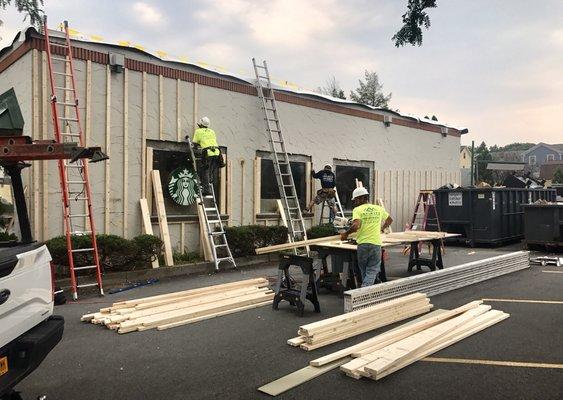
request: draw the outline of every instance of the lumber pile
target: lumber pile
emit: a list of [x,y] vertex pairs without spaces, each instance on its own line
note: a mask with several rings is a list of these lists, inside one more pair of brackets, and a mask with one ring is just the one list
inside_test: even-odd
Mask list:
[[299,336],[288,340],[287,344],[309,351],[382,327],[408,318],[428,312],[432,307],[427,296],[421,292],[386,302],[367,308],[301,326],[298,331]]
[[527,268],[529,268],[529,251],[518,251],[489,258],[405,278],[391,281],[376,285],[351,290],[344,292],[344,306],[345,312],[353,311],[379,303],[394,298],[412,293],[422,292],[430,296],[442,293],[479,282]]
[[264,278],[257,278],[242,281],[189,290],[113,303],[111,307],[102,308],[99,312],[83,315],[81,321],[103,325],[110,329],[115,330],[120,334],[151,329],[163,330],[249,309],[271,304],[274,294],[268,287],[268,281]]
[[491,306],[482,305],[482,301],[475,301],[455,309],[439,313],[384,333],[353,346],[311,361],[310,366],[321,366],[339,359],[350,356],[355,358],[340,366],[341,370],[351,377],[358,379],[365,377],[378,380],[390,374],[461,340],[506,319],[509,315],[501,311],[491,310]]

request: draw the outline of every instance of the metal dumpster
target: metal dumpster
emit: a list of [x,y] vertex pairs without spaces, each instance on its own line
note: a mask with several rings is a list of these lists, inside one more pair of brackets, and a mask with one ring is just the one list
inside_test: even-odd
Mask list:
[[563,247],[563,202],[556,204],[533,204],[523,205],[524,213],[524,237],[527,245],[533,244],[546,246]]
[[434,190],[437,209],[442,231],[461,234],[460,237],[451,239],[473,246],[477,244],[497,245],[508,242],[522,239],[524,234],[522,205],[532,203],[539,199],[550,201],[555,201],[555,191],[550,189],[493,188],[459,188],[455,189],[442,189]]

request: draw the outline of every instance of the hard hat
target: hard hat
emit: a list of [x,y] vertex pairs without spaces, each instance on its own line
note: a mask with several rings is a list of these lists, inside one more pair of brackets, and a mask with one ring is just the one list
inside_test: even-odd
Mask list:
[[210,122],[209,118],[205,116],[206,117],[203,117],[199,120],[198,125],[208,128],[210,126]]
[[352,200],[362,196],[369,195],[369,194],[366,188],[364,187],[359,187],[355,189],[354,190],[352,196]]
[[325,164],[324,169],[332,169],[332,168],[331,164]]

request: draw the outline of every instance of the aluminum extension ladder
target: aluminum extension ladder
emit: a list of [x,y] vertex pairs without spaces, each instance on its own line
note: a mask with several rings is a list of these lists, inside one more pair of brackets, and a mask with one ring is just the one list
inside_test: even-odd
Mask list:
[[[340,200],[336,187],[335,188],[335,205],[337,210],[336,215],[331,216],[332,212],[331,207],[327,206],[326,201],[323,201],[320,214],[319,225],[321,225],[327,221],[327,223],[331,223],[334,221],[334,217],[340,217],[344,218],[344,212]],[[328,208],[328,216],[326,217],[324,216],[325,208]]]
[[[71,164],[69,160],[58,160],[58,166],[62,195],[64,224],[73,300],[77,300],[79,288],[97,286],[101,295],[103,295],[102,277],[92,207],[92,198],[89,180],[88,163],[87,159],[79,159]],[[51,41],[47,25],[47,16],[43,21],[43,26],[49,71],[52,118],[55,140],[59,143],[74,143],[78,142],[80,146],[85,146],[78,106],[79,102],[77,94],[71,45],[69,34],[68,22],[64,21],[65,44]],[[81,235],[90,237],[91,247],[73,249],[72,235]],[[93,270],[95,274],[95,282],[78,283],[78,271]],[[76,266],[77,257],[85,257],[92,260],[92,265]]]
[[[236,269],[236,265],[229,246],[217,204],[214,189],[212,184],[210,184],[211,194],[203,196],[201,182],[197,173],[197,164],[193,147],[193,143],[188,135],[187,140],[189,145],[191,158],[197,181],[197,198],[196,200],[197,206],[201,208],[200,217],[203,215],[203,222],[200,218],[200,223],[205,225],[207,235],[211,250],[216,271],[219,270],[219,264],[224,261],[229,261]],[[218,256],[221,251],[223,256]]]
[[287,220],[289,238],[291,242],[303,240],[307,240],[305,226],[295,186],[293,175],[291,170],[289,157],[287,153],[283,136],[275,98],[266,61],[263,61],[263,65],[258,65],[254,57],[252,60],[256,78],[256,87],[264,112],[264,118],[270,142],[275,174],[283,207]]

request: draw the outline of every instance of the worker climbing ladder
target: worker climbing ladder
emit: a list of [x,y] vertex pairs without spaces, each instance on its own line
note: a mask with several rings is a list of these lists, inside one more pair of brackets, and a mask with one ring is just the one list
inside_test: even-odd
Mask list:
[[286,149],[275,98],[267,65],[265,61],[260,66],[253,57],[253,63],[256,79],[256,87],[264,112],[266,128],[269,136],[274,167],[274,171],[279,190],[283,208],[287,221],[289,238],[291,242],[296,241],[307,240],[305,226],[296,190],[293,175],[290,166],[290,161]]
[[[79,159],[74,163],[60,159],[58,163],[62,196],[64,226],[73,299],[77,301],[79,288],[97,286],[100,294],[103,295],[102,277],[92,207],[92,202],[87,160]],[[50,38],[45,15],[43,25],[49,73],[51,93],[51,104],[52,118],[55,141],[59,143],[77,143],[81,146],[85,146],[78,106],[79,102],[77,95],[71,44],[69,34],[68,22],[64,21],[64,43],[54,42]],[[72,235],[86,236],[90,238],[90,245],[86,248],[73,248]],[[79,271],[93,271],[95,275],[95,282],[90,281],[83,283],[78,282],[79,278],[90,278],[90,274],[80,275]],[[75,266],[83,259],[88,260],[87,265]]]
[[[344,218],[344,213],[336,187],[334,187],[335,195],[334,202],[335,200],[336,213],[334,213],[330,206],[327,203],[327,199],[322,202],[320,217],[319,222],[319,226],[325,223],[333,223],[335,217]],[[325,208],[329,209],[328,210],[328,216],[325,216]]]
[[222,262],[230,262],[236,269],[236,265],[227,240],[220,214],[216,200],[214,187],[210,183],[210,193],[205,195],[203,193],[201,182],[197,173],[197,161],[195,155],[193,143],[188,135],[187,140],[189,145],[193,171],[196,172],[197,188],[197,206],[201,208],[199,213],[200,219],[200,226],[205,229],[209,244],[212,254],[215,270],[219,270],[219,264]]
[[[432,190],[421,190],[419,193],[413,216],[409,228],[411,230],[415,230],[424,231],[428,230],[435,231],[441,231],[441,228],[438,213],[436,207],[436,201],[435,196]],[[440,239],[442,249],[444,246],[443,239]]]

